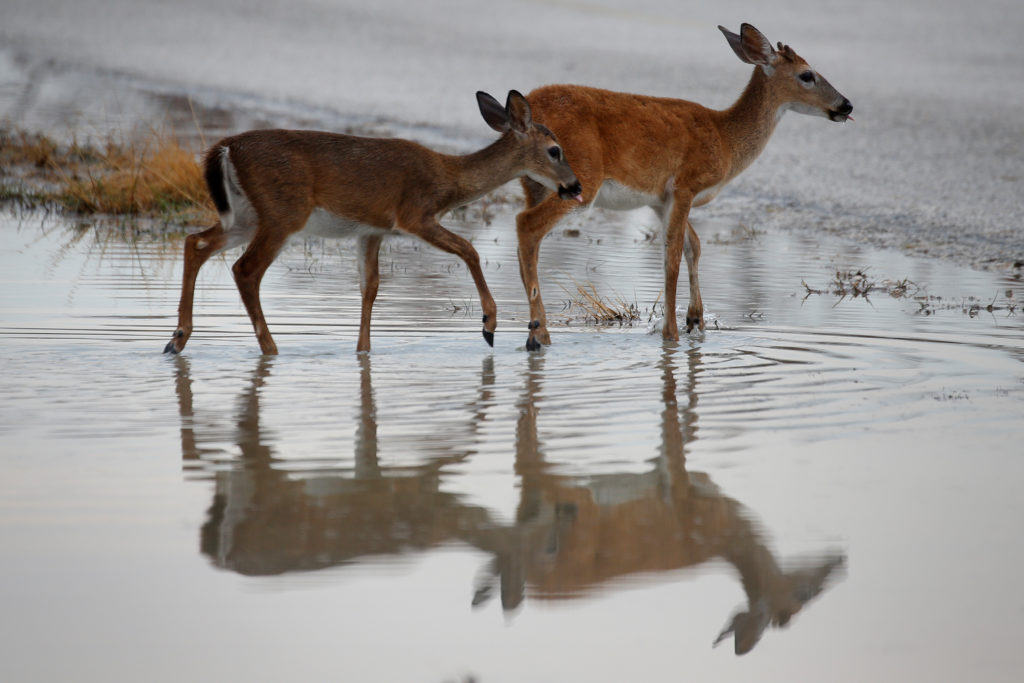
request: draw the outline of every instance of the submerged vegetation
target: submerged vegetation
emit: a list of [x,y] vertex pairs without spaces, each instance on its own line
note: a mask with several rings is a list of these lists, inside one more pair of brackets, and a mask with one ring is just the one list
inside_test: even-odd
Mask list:
[[847,298],[861,298],[870,302],[869,294],[877,292],[898,299],[908,299],[918,304],[917,315],[931,315],[940,310],[958,310],[972,318],[983,312],[990,313],[1005,312],[1008,317],[1016,314],[1018,306],[1012,289],[1006,289],[1001,300],[999,294],[987,301],[974,296],[961,299],[946,299],[926,294],[918,284],[909,279],[876,281],[867,274],[867,268],[858,270],[836,271],[835,276],[827,289],[812,288],[806,281],[800,281],[806,290],[805,301],[809,296],[831,294],[841,301]]
[[80,144],[76,140],[64,146],[43,135],[0,127],[0,200],[15,201],[28,206],[54,205],[77,214],[117,215],[156,219],[178,224],[210,221],[214,216],[197,158],[197,151],[185,147],[174,134],[163,130],[151,129],[147,134],[128,140],[110,136],[102,144]]

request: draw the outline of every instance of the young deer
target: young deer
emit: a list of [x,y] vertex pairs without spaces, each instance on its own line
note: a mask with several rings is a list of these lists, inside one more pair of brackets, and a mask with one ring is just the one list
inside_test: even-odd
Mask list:
[[[664,224],[665,312],[664,339],[679,340],[676,318],[676,291],[681,256],[685,253],[689,276],[690,299],[686,317],[686,330],[705,329],[697,268],[701,243],[688,219],[691,207],[705,205],[760,154],[785,110],[818,115],[840,123],[851,118],[852,104],[790,48],[779,43],[777,52],[763,34],[750,24],[743,24],[739,36],[719,26],[738,58],[755,67],[747,87],[732,107],[720,112],[689,101],[627,94],[574,85],[555,85],[538,88],[528,96],[535,118],[557,134],[582,184],[584,204],[620,210],[651,206]],[[571,207],[550,198],[542,185],[523,178],[527,207],[517,218],[520,271],[531,309],[527,348],[533,351],[550,342],[537,274],[539,243]]]
[[564,198],[579,198],[581,187],[552,132],[532,122],[530,105],[519,92],[512,90],[504,107],[487,93],[477,92],[478,105],[485,121],[503,136],[483,150],[464,156],[445,155],[403,139],[372,139],[324,132],[277,130],[257,130],[224,139],[212,147],[205,157],[205,179],[221,220],[211,228],[186,238],[182,292],[178,326],[164,353],[179,353],[192,333],[192,313],[195,282],[199,269],[213,254],[248,243],[247,249],[233,266],[234,278],[264,354],[278,353],[262,312],[259,296],[260,280],[289,237],[303,230],[324,237],[357,237],[362,305],[357,351],[370,350],[370,314],[379,285],[378,251],[383,237],[400,231],[415,235],[444,251],[457,255],[466,263],[477,287],[483,312],[483,336],[491,346],[496,325],[496,307],[481,270],[477,252],[468,241],[444,228],[437,220],[447,211],[470,202],[514,178],[524,176]]

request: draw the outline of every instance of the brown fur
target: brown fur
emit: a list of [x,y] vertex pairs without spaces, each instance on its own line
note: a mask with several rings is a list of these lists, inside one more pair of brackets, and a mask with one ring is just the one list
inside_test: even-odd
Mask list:
[[[393,230],[415,235],[438,248],[460,257],[469,268],[480,296],[486,341],[491,342],[496,325],[496,306],[483,277],[478,254],[467,240],[443,228],[438,217],[527,172],[563,188],[579,186],[570,166],[561,158],[552,158],[549,152],[557,143],[548,130],[532,125],[529,104],[519,93],[512,91],[504,108],[485,93],[477,93],[481,112],[491,127],[504,133],[501,138],[483,150],[462,157],[442,154],[407,140],[365,138],[325,132],[282,130],[251,131],[220,140],[207,154],[206,175],[211,193],[223,215],[228,204],[224,187],[223,157],[226,153],[239,187],[256,214],[256,225],[246,250],[233,266],[235,280],[264,354],[277,354],[277,348],[267,327],[259,299],[259,288],[263,275],[289,237],[303,229],[315,209],[382,231],[378,234],[359,234],[362,310],[357,351],[370,349],[369,328],[372,308],[379,283],[378,253],[382,235]],[[219,222],[206,231],[187,237],[178,328],[164,352],[181,352],[191,334],[194,287],[199,268],[212,255],[230,246],[230,239],[244,233],[244,224],[227,229]]]
[[[723,186],[747,167],[761,153],[776,125],[780,108],[793,103],[822,112],[837,121],[845,118],[851,109],[849,102],[816,73],[814,87],[805,87],[798,76],[811,68],[788,47],[778,54],[755,28],[744,23],[741,37],[722,29],[741,60],[756,65],[746,89],[732,107],[720,112],[689,101],[622,93],[575,85],[553,85],[540,88],[527,95],[536,121],[549,127],[558,137],[582,185],[584,203],[591,204],[607,179],[657,199],[665,228],[665,339],[679,340],[675,312],[677,278],[681,257],[686,254],[691,296],[686,318],[688,333],[695,325],[704,330],[703,309],[697,272],[701,243],[688,218],[690,208],[708,203]],[[528,207],[517,218],[520,268],[533,322],[527,348],[550,343],[537,274],[539,242],[572,207],[546,196],[536,183],[523,179]]]

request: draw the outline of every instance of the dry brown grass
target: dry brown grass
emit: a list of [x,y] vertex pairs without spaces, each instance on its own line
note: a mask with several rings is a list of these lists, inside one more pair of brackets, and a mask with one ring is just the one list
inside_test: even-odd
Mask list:
[[592,282],[584,285],[574,281],[575,292],[563,287],[569,297],[569,309],[574,308],[581,312],[584,322],[594,324],[630,324],[640,319],[641,315],[639,308],[635,302],[630,302],[623,297],[617,294],[610,298],[606,298],[599,295]]
[[20,166],[29,166],[37,168],[46,168],[55,155],[57,150],[56,143],[42,135],[32,134],[22,131],[0,129],[0,161],[5,167]]
[[153,135],[138,144],[121,144],[109,140],[103,149],[97,152],[97,163],[75,163],[65,166],[57,162],[53,165],[64,184],[63,201],[73,210],[84,213],[137,214],[165,214],[170,211],[185,211],[200,207],[207,202],[205,184],[194,153],[183,148],[173,135],[155,131]]
[[22,189],[24,196],[57,203],[76,213],[122,215],[157,218],[175,222],[211,222],[215,217],[195,151],[184,147],[173,133],[152,128],[147,134],[128,141],[112,137],[101,145],[59,145],[45,136],[17,131],[0,131],[0,163],[6,169],[21,169],[16,173],[5,172],[0,179],[7,188],[4,195],[10,198],[15,196],[7,180],[8,175],[18,176],[22,186],[30,186],[31,190]]

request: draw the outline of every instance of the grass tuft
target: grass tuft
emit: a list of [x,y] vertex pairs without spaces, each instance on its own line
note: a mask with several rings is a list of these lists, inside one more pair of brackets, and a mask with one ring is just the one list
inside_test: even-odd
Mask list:
[[575,308],[581,311],[585,323],[605,325],[617,324],[622,325],[630,324],[642,318],[638,305],[634,302],[630,302],[618,295],[609,300],[601,297],[592,282],[584,285],[574,281],[575,293],[562,286],[569,298],[568,308]]
[[[184,147],[174,134],[163,130],[152,129],[132,142],[110,137],[101,145],[82,145],[76,142],[62,147],[46,136],[18,131],[0,130],[0,162],[5,170],[0,179],[0,197],[8,199],[34,197],[58,204],[75,213],[158,218],[177,223],[212,222],[216,215],[208,196],[196,151]],[[10,182],[10,176],[18,179],[16,184]]]

